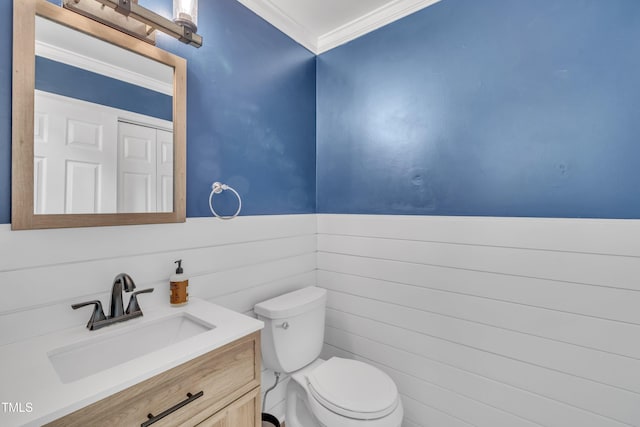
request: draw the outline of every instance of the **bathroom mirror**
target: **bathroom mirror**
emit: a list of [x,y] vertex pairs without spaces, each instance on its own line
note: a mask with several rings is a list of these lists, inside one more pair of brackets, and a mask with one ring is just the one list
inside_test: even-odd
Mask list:
[[14,7],[12,186],[12,229],[54,228],[180,222],[185,221],[186,117],[186,60],[43,0],[15,0]]

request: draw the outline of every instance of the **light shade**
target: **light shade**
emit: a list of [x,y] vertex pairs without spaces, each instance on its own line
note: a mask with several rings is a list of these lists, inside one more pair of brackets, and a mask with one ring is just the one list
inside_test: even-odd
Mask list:
[[174,22],[180,25],[182,25],[188,28],[193,32],[197,32],[198,0],[173,0],[174,18]]
[[196,47],[201,47],[203,43],[202,36],[197,34],[197,0],[174,0],[174,6],[175,22],[139,5],[137,0],[63,0],[64,7],[78,13],[122,31],[155,45],[155,37],[150,37],[156,29],[161,31],[183,42]]

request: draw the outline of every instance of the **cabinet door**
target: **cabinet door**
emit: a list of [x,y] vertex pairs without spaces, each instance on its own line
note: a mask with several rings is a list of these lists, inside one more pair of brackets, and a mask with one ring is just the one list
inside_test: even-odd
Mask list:
[[227,411],[225,409],[219,413],[214,415],[200,423],[195,427],[230,427]]
[[260,388],[256,388],[239,399],[221,411],[197,425],[197,427],[261,427]]
[[228,410],[228,423],[229,427],[259,427],[261,424],[260,397],[260,389],[258,388],[239,399],[231,405]]

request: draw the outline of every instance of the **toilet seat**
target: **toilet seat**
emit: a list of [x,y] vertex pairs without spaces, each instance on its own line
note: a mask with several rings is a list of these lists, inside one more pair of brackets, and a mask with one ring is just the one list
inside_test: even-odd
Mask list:
[[311,397],[323,407],[335,414],[357,420],[373,420],[383,418],[390,414],[397,408],[399,401],[398,391],[394,382],[387,374],[368,364],[354,360],[334,357],[317,367],[306,376],[307,384]]

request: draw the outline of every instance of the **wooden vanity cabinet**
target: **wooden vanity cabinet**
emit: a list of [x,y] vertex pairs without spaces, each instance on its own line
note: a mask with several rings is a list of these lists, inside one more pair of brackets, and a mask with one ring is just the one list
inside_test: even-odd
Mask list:
[[197,425],[197,427],[252,427],[261,425],[260,396],[260,389],[255,389],[233,403],[226,408]]
[[144,426],[149,420],[149,415],[156,417],[164,412],[169,414],[150,425],[154,427],[179,426],[224,427],[261,427],[260,392],[260,333],[256,332],[160,374],[52,422],[46,426],[83,427]]

